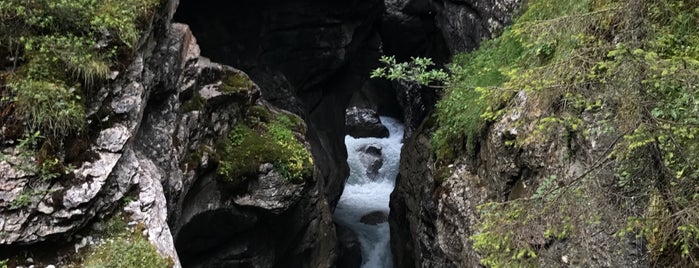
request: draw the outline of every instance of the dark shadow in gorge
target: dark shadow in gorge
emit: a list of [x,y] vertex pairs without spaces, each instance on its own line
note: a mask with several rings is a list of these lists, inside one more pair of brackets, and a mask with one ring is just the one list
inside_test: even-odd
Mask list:
[[[387,11],[382,0],[243,0],[239,1],[193,0],[181,0],[175,20],[190,25],[204,56],[214,61],[233,66],[246,72],[261,87],[263,98],[277,106],[301,115],[308,124],[308,136],[317,169],[315,184],[305,198],[316,199],[328,203],[331,209],[335,207],[349,172],[346,161],[347,155],[344,143],[345,128],[344,123],[345,109],[349,104],[375,108],[380,114],[401,118],[405,110],[425,108],[423,92],[384,81],[368,81],[369,72],[378,65],[377,60],[380,54],[397,55],[401,60],[413,56],[428,56],[443,60],[449,56],[441,36],[434,25],[433,13],[428,9],[411,10],[411,14],[396,15]],[[189,250],[192,240],[209,237],[214,239],[196,242],[225,246],[218,238],[228,236],[226,228],[212,228],[213,224],[225,224],[213,220],[213,216],[232,221],[241,220],[235,212],[218,210],[188,219],[170,219],[180,256],[184,264],[190,263],[191,258],[202,259],[212,252]],[[308,200],[294,209],[294,213],[307,213],[315,201]],[[283,260],[285,254],[294,254],[281,249],[273,251]],[[183,210],[195,205],[185,201]],[[398,94],[406,95],[406,101],[399,101]],[[260,231],[259,227],[249,227],[250,232]],[[419,114],[420,120],[428,113],[422,110]],[[427,106],[433,105],[433,98],[429,96]],[[193,198],[200,193],[193,192],[186,198]],[[299,215],[286,215],[291,221]],[[302,236],[291,240],[304,240]],[[202,263],[200,259],[192,263]]]

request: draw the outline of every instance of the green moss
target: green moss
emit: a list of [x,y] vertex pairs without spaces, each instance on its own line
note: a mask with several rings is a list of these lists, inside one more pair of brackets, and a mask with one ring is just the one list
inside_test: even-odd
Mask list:
[[254,84],[243,72],[239,72],[227,71],[223,80],[222,78],[222,83],[220,87],[221,91],[231,93],[239,92],[248,90],[252,88]]
[[[271,122],[265,123],[261,120],[252,120],[258,122],[252,126],[247,123],[238,124],[218,145],[216,157],[219,161],[218,172],[226,181],[235,185],[249,178],[253,178],[257,176],[260,165],[264,163],[270,163],[274,165],[275,170],[291,182],[300,183],[306,178],[312,175],[312,159],[310,154],[303,144],[298,140],[290,127],[296,126],[292,118],[285,115],[276,115]],[[256,113],[266,114],[270,111],[264,112],[258,107]]]
[[257,176],[260,164],[265,163],[274,163],[277,159],[281,159],[283,156],[282,148],[267,136],[258,132],[243,124],[240,124],[230,132],[228,137],[219,145],[218,155],[219,162],[218,173],[223,176],[224,180],[235,185],[243,181],[247,178],[252,178]]
[[115,239],[106,241],[105,244],[99,246],[84,262],[84,267],[93,268],[120,268],[143,267],[151,267],[155,268],[164,267],[170,267],[168,260],[164,259],[156,250],[152,244],[145,238],[139,236],[137,237],[119,237]]
[[463,53],[455,56],[451,67],[455,72],[455,77],[446,90],[445,97],[438,102],[436,111],[438,127],[432,140],[433,149],[440,161],[448,161],[465,149],[468,153],[473,153],[482,128],[485,126],[486,120],[482,115],[488,111],[497,110],[501,103],[511,97],[512,91],[500,90],[500,86],[509,79],[506,72],[510,68],[515,68],[518,60],[522,58],[523,52],[522,43],[507,30],[501,37],[484,42],[479,50],[469,53]]
[[248,114],[247,118],[250,123],[250,124],[254,125],[260,123],[269,123],[273,118],[273,117],[270,111],[265,107],[261,105],[254,105],[248,109]]
[[302,119],[298,116],[293,114],[284,114],[276,116],[276,121],[281,124],[287,128],[300,133],[305,134],[306,129]]
[[103,228],[100,233],[94,234],[104,243],[91,246],[82,258],[82,263],[76,264],[75,267],[106,268],[147,267],[173,267],[172,259],[162,257],[155,248],[143,234],[144,225],[140,224],[130,228],[127,223],[128,218],[120,213],[114,215],[103,223]]
[[142,235],[143,227],[138,225],[133,229],[128,228],[126,222],[120,215],[116,215],[105,224],[104,235],[104,244],[100,244],[91,249],[80,266],[91,268],[119,268],[142,267],[148,267],[159,268],[172,267],[172,261],[162,257],[144,235]]

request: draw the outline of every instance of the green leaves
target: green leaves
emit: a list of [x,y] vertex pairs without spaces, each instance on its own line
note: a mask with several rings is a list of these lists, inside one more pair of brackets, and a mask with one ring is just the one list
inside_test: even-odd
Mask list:
[[443,70],[435,68],[435,65],[430,58],[415,57],[411,58],[411,61],[398,63],[393,56],[382,56],[379,61],[387,66],[374,69],[371,73],[371,78],[385,78],[389,80],[402,80],[411,81],[423,86],[438,87],[442,84],[446,84],[450,81],[451,77],[448,73]]

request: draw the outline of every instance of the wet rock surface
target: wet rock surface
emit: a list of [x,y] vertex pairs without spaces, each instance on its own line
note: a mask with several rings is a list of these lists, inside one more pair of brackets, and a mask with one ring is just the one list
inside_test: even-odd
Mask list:
[[376,180],[379,174],[379,170],[383,165],[382,147],[377,144],[371,144],[369,145],[363,146],[358,149],[359,154],[359,159],[363,166],[365,167],[367,176],[369,179]]
[[349,228],[338,224],[336,227],[338,242],[338,251],[337,268],[357,268],[361,267],[362,259],[361,246],[358,238],[356,234]]
[[388,216],[387,212],[381,211],[374,211],[372,212],[367,214],[361,217],[360,222],[361,222],[368,225],[376,225],[387,222]]
[[379,115],[373,109],[354,107],[349,107],[346,112],[345,122],[347,134],[355,138],[361,138],[370,137],[383,138],[388,137],[389,133],[388,129],[381,122]]
[[391,233],[391,247],[393,254],[395,267],[459,267],[446,257],[435,238],[437,233],[436,225],[437,217],[437,203],[434,196],[439,186],[435,180],[433,167],[434,161],[430,145],[430,136],[427,129],[417,131],[404,146],[401,155],[400,173],[397,178],[395,189],[391,195],[389,221]]

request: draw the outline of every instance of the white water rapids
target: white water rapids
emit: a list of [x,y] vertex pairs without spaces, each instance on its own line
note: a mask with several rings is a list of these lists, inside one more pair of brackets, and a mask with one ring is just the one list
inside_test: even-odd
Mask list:
[[[350,173],[343,192],[335,211],[334,217],[337,222],[352,229],[357,235],[361,245],[362,261],[362,268],[389,268],[393,266],[390,248],[390,237],[389,226],[387,222],[371,225],[360,222],[362,217],[372,212],[379,211],[389,214],[389,198],[394,186],[396,177],[398,173],[403,134],[403,125],[395,119],[387,117],[381,117],[382,123],[388,128],[390,135],[386,138],[354,138],[348,135],[345,139],[348,155],[347,161],[350,168]],[[358,149],[371,144],[379,145],[382,149],[381,154],[383,163],[375,180],[370,179],[366,173],[366,167],[360,162]]]

